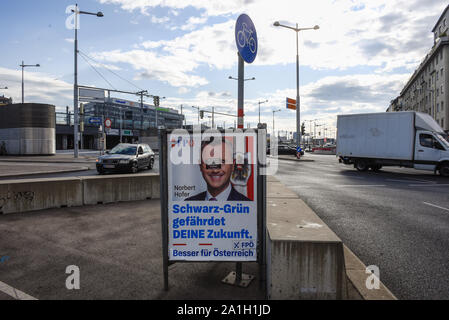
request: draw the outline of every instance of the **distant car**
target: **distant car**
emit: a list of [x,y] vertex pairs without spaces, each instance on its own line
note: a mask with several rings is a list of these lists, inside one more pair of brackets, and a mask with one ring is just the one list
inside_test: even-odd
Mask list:
[[279,144],[278,147],[278,153],[279,155],[283,154],[287,154],[296,155],[296,148],[293,146],[292,146],[285,144]]
[[130,171],[135,174],[140,169],[152,169],[154,162],[154,153],[147,144],[130,144],[120,143],[104,155],[99,157],[96,162],[96,168],[99,174],[102,174],[109,171]]

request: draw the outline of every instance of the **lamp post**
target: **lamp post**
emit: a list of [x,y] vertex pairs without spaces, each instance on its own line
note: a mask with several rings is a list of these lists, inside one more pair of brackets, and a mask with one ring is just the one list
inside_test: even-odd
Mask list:
[[25,65],[23,60],[22,59],[22,64],[18,66],[22,67],[22,105],[24,102],[24,68],[27,67],[40,67],[40,64],[30,65]]
[[77,37],[78,21],[78,15],[82,14],[93,15],[100,17],[104,17],[102,12],[93,13],[84,11],[79,11],[77,3],[75,10],[71,10],[75,15],[75,23],[74,54],[74,157],[78,159],[78,125],[79,121],[78,112],[78,98],[77,65],[78,43]]
[[260,114],[260,105],[269,101],[267,100],[263,101],[258,101],[259,109],[258,107],[259,117],[259,122],[258,120],[259,124],[261,123]]
[[276,110],[271,111],[273,112],[273,136],[275,136],[275,120],[274,116],[275,112],[279,112],[282,110],[280,109]]
[[200,107],[191,106],[193,107],[191,108],[197,109],[198,113],[198,125],[200,125]]
[[311,28],[299,28],[297,23],[296,28],[294,27],[287,26],[279,23],[279,21],[275,21],[273,25],[277,27],[282,27],[290,29],[295,31],[296,33],[296,52],[297,50],[296,59],[296,85],[297,89],[296,102],[296,130],[297,134],[296,139],[297,146],[300,146],[301,137],[300,124],[300,107],[299,84],[299,45],[298,34],[300,31],[307,30],[315,30],[319,29],[319,28],[318,24]]
[[[159,130],[158,121],[158,110],[159,106],[155,106],[155,117],[156,125],[156,129]],[[159,97],[158,95],[158,99],[165,99],[165,97]]]

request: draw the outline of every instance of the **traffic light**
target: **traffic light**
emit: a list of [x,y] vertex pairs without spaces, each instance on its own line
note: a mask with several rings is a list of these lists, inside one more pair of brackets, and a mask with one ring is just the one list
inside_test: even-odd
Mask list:
[[131,111],[125,111],[125,119],[128,120],[132,120],[133,118],[133,112]]
[[155,107],[159,107],[159,96],[154,96],[153,99],[154,105]]
[[301,126],[301,135],[303,135],[304,137],[305,133],[305,123],[303,122]]
[[200,118],[203,119],[204,115],[204,111],[200,110],[199,113],[200,111]]

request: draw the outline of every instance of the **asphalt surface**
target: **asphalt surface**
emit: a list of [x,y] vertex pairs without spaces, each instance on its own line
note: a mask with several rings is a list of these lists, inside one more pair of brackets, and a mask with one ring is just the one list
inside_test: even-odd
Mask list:
[[377,265],[380,270],[380,280],[400,299],[449,299],[449,179],[437,176],[430,172],[405,168],[385,167],[379,172],[358,172],[351,166],[339,164],[335,156],[306,154],[305,158],[315,160],[307,162],[279,161],[279,167],[276,176],[279,180],[298,194],[366,265]]
[[[235,270],[235,263],[212,262],[192,263],[174,263],[169,268],[169,291],[164,290],[163,281],[160,200],[146,200],[142,201],[123,202],[101,205],[42,210],[33,212],[0,215],[0,258],[6,255],[10,258],[0,263],[0,300],[12,298],[2,292],[2,283],[8,285],[9,291],[16,289],[36,299],[180,299],[217,299],[232,300],[263,299],[266,292],[260,287],[257,263],[244,263],[243,272],[255,275],[257,277],[247,289],[228,285],[221,282],[230,272]],[[80,289],[67,289],[66,282],[69,277],[74,275],[73,271],[66,272],[67,266],[78,266]]]

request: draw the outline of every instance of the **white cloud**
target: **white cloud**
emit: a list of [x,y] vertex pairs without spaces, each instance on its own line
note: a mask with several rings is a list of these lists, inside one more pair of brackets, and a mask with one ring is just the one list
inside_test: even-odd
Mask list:
[[[34,71],[25,71],[24,76],[25,102],[31,102],[53,104],[60,108],[65,107],[65,105],[73,106],[73,84],[61,80],[57,80],[55,76],[40,72]],[[21,103],[21,71],[17,70],[0,67],[0,83],[8,87],[8,89],[3,92],[5,96],[12,97],[14,103]]]
[[[300,33],[301,46],[300,51],[301,64],[320,69],[344,69],[360,65],[381,67],[383,71],[389,71],[399,67],[413,68],[432,44],[431,28],[446,4],[443,0],[430,2],[424,6],[419,0],[411,1],[400,0],[395,2],[384,0],[360,1],[344,0],[336,1],[330,0],[312,1],[266,0],[251,1],[243,0],[213,1],[189,0],[184,1],[168,0],[98,0],[103,3],[111,3],[119,5],[126,10],[146,10],[157,7],[164,7],[179,11],[190,6],[202,11],[201,15],[190,17],[188,23],[180,23],[176,28],[191,30],[195,25],[205,23],[205,17],[216,16],[224,17],[245,12],[254,20],[259,40],[259,55],[253,64],[258,65],[270,65],[294,63],[296,50],[294,32],[271,25],[277,20],[292,25],[299,20],[301,23],[300,27],[311,27],[316,24],[320,24],[320,30],[305,31]],[[204,38],[204,43],[194,42],[190,44],[193,52],[202,52],[213,46],[218,48],[229,47],[235,51],[234,30],[235,17],[230,17],[229,32],[221,37]],[[222,24],[204,27],[199,33],[205,35],[213,35],[213,31],[223,32]],[[188,34],[167,43],[173,48],[186,40],[193,40],[193,34]],[[210,64],[209,55],[202,55],[204,63]]]
[[[301,87],[301,101],[303,118],[323,118],[333,124],[336,114],[348,112],[385,111],[390,100],[398,94],[405,82],[433,44],[431,29],[448,2],[443,0],[399,0],[395,1],[381,0],[356,1],[352,0],[291,1],[287,0],[239,0],[217,1],[187,0],[97,0],[103,3],[118,4],[123,10],[147,12],[153,8],[166,8],[172,19],[170,23],[172,29],[186,31],[180,36],[149,41],[142,41],[133,49],[99,53],[105,61],[130,63],[140,75],[157,79],[179,88],[178,93],[197,87],[202,91],[185,102],[194,105],[206,105],[203,99],[208,98],[208,105],[217,105],[235,113],[236,105],[235,99],[217,96],[213,97],[201,87],[209,81],[206,73],[199,73],[207,67],[211,70],[229,70],[236,65],[236,51],[234,35],[235,21],[239,13],[247,13],[255,23],[259,43],[258,55],[252,66],[272,66],[294,64],[296,51],[295,33],[291,30],[273,26],[273,22],[278,20],[285,24],[293,25],[300,21],[300,27],[311,27],[318,23],[320,29],[300,32],[300,65],[322,70],[325,75],[327,70],[346,70],[355,67],[375,69],[372,75],[355,75],[327,77]],[[271,103],[264,105],[264,111],[283,104],[286,96],[296,97],[295,90],[276,90],[264,94]],[[290,111],[284,111],[276,115],[285,128],[295,130]],[[245,100],[245,107],[252,122],[258,106],[257,101]],[[188,6],[198,11],[186,21],[183,14]],[[396,74],[399,68],[410,70],[408,74]],[[270,112],[265,112],[266,121],[270,120]],[[225,21],[208,25],[208,21]]]

